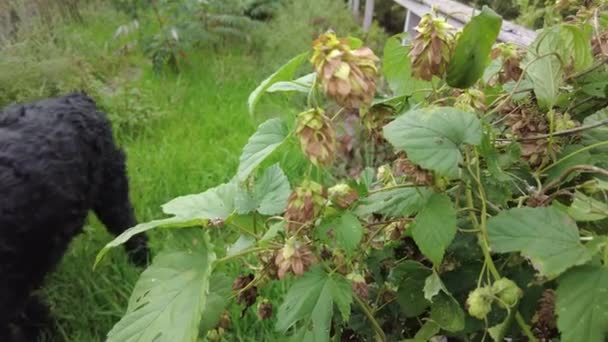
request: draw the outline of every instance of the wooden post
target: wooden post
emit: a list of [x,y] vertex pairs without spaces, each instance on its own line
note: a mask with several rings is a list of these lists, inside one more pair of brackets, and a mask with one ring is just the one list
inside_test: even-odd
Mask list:
[[359,18],[359,14],[360,0],[353,0],[353,5],[352,9],[353,15],[357,20]]
[[374,6],[374,0],[366,0],[364,13],[363,30],[364,32],[368,32],[371,26],[373,20]]

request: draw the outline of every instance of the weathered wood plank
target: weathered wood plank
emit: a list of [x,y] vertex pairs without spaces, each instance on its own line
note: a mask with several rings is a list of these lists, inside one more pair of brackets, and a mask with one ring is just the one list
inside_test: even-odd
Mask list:
[[364,32],[368,32],[368,31],[371,26],[373,18],[374,10],[374,0],[366,0],[365,5],[364,13],[363,28]]
[[[451,25],[460,28],[474,15],[480,12],[466,5],[450,0],[393,0],[407,9],[417,17],[421,17],[425,14],[430,12],[433,7],[437,8],[438,13],[446,17]],[[508,42],[524,46],[531,44],[537,36],[536,32],[508,21],[503,21],[502,29],[499,35],[498,40],[502,42]]]

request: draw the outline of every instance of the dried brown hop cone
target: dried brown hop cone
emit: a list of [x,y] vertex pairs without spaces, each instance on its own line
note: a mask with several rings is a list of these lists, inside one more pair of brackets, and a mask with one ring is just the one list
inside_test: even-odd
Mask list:
[[329,189],[329,197],[333,204],[340,208],[345,209],[351,206],[358,199],[358,195],[356,191],[346,184],[345,183],[341,183],[334,186]]
[[258,319],[263,320],[268,319],[272,317],[273,309],[272,303],[267,299],[264,299],[263,301],[258,304],[257,313]]
[[336,134],[331,121],[325,114],[323,110],[319,108],[315,108],[301,113],[297,116],[297,121],[296,134],[300,142],[301,149],[313,164],[325,166],[329,165],[334,159],[336,151]]
[[514,81],[518,81],[523,72],[522,68],[520,67],[522,56],[515,45],[507,43],[501,43],[496,45],[492,52],[492,59],[500,58],[502,62],[502,67],[498,77],[500,83],[505,83],[511,80]]
[[394,161],[393,166],[395,176],[400,176],[405,175],[413,184],[429,186],[433,185],[434,181],[433,173],[431,171],[424,169],[417,165],[413,163],[406,157],[400,157]]
[[250,286],[250,284],[255,278],[253,274],[246,275],[237,277],[233,283],[232,289],[237,292],[237,304],[245,304],[246,308],[249,307],[255,303],[257,296],[257,287],[253,286]]
[[321,83],[326,95],[340,105],[347,108],[358,108],[371,105],[376,89],[376,79],[378,72],[377,64],[379,60],[372,50],[366,47],[351,49],[346,39],[338,39],[334,33],[330,31],[320,36],[313,44],[313,55],[311,59],[317,73],[317,78]]
[[294,234],[298,232],[302,226],[307,224],[314,220],[317,217],[326,201],[326,192],[322,185],[312,181],[304,180],[300,186],[295,188],[289,197],[286,211],[284,216],[286,220],[286,231],[289,233]]
[[434,17],[430,14],[426,14],[421,19],[416,29],[419,32],[412,42],[412,48],[410,51],[410,57],[412,65],[412,75],[417,78],[430,81],[433,75],[441,77],[445,74],[451,55],[451,50],[453,43],[453,36],[450,31],[452,28],[444,18]]
[[278,278],[282,279],[286,274],[290,272],[297,276],[302,276],[311,266],[316,260],[309,248],[292,238],[286,241],[286,243],[277,255],[275,262],[278,267]]
[[362,275],[356,273],[352,273],[347,276],[347,279],[351,280],[351,286],[354,293],[359,297],[363,299],[367,299],[369,296],[369,287],[364,278]]
[[543,341],[548,341],[558,336],[559,334],[556,323],[555,306],[556,292],[552,289],[546,289],[538,302],[538,307],[532,319],[532,329],[535,336]]

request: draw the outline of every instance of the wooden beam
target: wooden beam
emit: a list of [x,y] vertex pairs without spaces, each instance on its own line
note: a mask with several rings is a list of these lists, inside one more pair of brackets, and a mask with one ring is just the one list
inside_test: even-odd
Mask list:
[[[438,13],[446,17],[448,22],[457,28],[461,28],[469,21],[471,17],[480,12],[473,8],[452,0],[392,0],[409,10],[416,16],[421,17],[425,14],[431,12],[431,8],[436,8]],[[503,21],[502,27],[497,41],[512,43],[523,46],[530,45],[536,37],[537,33],[534,31],[507,21]]]
[[360,4],[360,0],[353,0],[353,5],[352,9],[353,15],[357,20],[359,17],[359,12]]
[[374,0],[366,0],[365,5],[364,15],[363,26],[363,30],[364,32],[368,32],[373,20],[374,8]]

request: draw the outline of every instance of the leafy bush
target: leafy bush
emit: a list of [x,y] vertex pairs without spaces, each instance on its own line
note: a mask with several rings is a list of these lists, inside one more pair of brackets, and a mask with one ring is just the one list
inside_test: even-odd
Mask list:
[[[175,72],[180,71],[180,64],[188,59],[187,54],[190,49],[204,47],[208,48],[226,40],[235,39],[244,40],[248,39],[248,31],[253,27],[253,22],[243,14],[244,9],[239,1],[162,0],[149,3],[147,10],[140,10],[138,24],[127,24],[119,27],[115,36],[130,35],[136,32],[140,33],[139,42],[144,54],[149,57],[153,64],[154,70],[159,74],[166,66]],[[138,31],[140,22],[143,27],[142,32]]]
[[[393,341],[397,340],[426,341],[438,335],[478,341],[489,335],[493,340],[550,340],[561,334],[561,341],[604,342],[608,320],[608,211],[606,109],[608,94],[607,42],[596,35],[607,27],[592,27],[597,7],[572,22],[546,27],[527,51],[495,42],[503,19],[487,7],[456,35],[443,18],[424,16],[419,25],[419,35],[407,46],[401,45],[403,34],[387,40],[381,62],[387,90],[379,81],[378,57],[357,38],[340,39],[327,32],[314,41],[313,50],[294,57],[264,81],[250,95],[248,105],[252,113],[262,95],[277,92],[302,92],[307,98],[295,120],[273,118],[261,124],[244,147],[236,174],[230,181],[198,194],[177,197],[161,207],[168,217],[136,225],[107,245],[97,258],[137,233],[156,228],[181,228],[184,246],[160,253],[138,281],[125,316],[108,335],[108,342],[126,339],[196,341],[199,335],[218,341],[230,324],[224,310],[235,302],[247,310],[257,302],[257,315],[261,321],[273,316],[272,301],[257,296],[276,283],[289,287],[276,313],[276,330],[296,341],[365,340]],[[334,175],[349,158],[338,158],[357,136],[372,142],[378,151],[390,149],[389,163],[376,168],[366,168],[353,177],[339,178]],[[294,144],[310,163],[293,176],[282,171],[284,162],[296,158]],[[246,268],[229,289],[226,267],[232,263]],[[309,59],[315,71],[295,80],[296,72]],[[219,229],[227,240],[210,239]],[[355,126],[365,134],[351,133]]]

